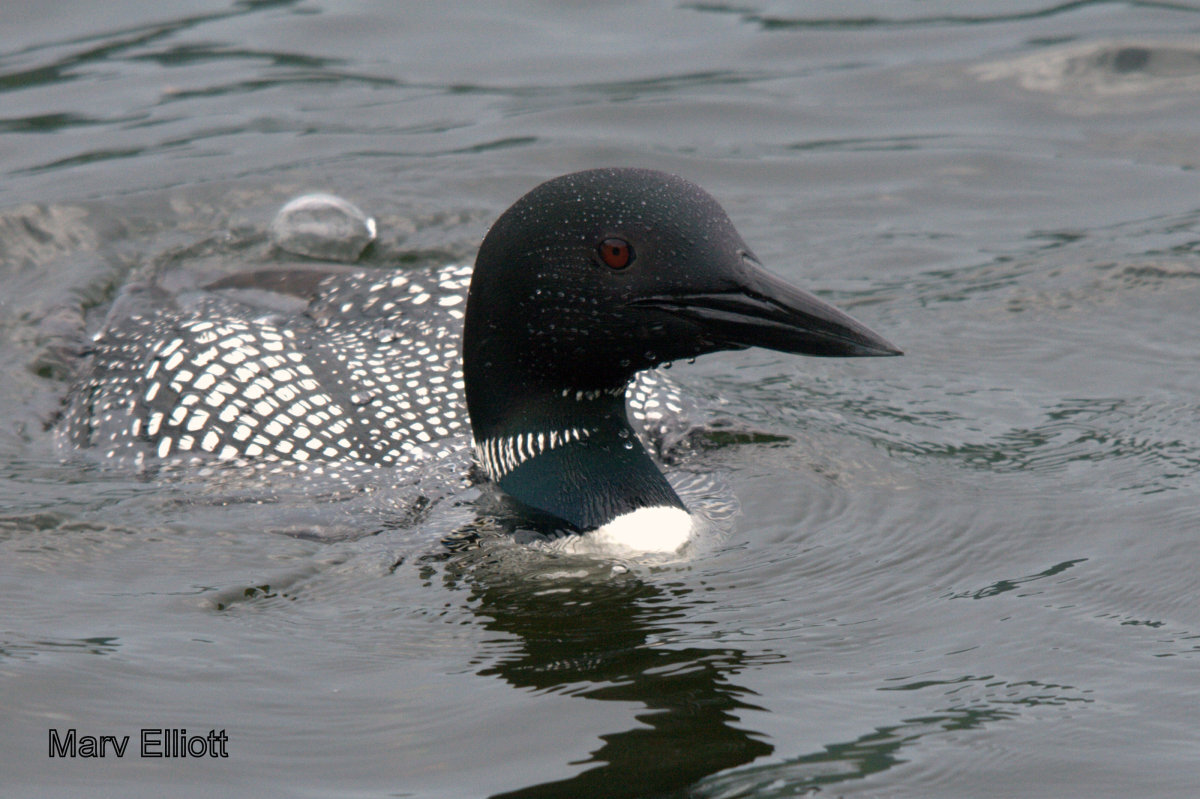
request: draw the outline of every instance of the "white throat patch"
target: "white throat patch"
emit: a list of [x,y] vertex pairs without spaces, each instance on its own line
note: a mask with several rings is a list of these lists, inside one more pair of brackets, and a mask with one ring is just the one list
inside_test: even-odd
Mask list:
[[643,507],[621,515],[595,530],[586,533],[569,535],[554,541],[552,545],[556,551],[617,557],[631,555],[675,555],[692,537],[694,530],[694,520],[686,510],[672,506]]

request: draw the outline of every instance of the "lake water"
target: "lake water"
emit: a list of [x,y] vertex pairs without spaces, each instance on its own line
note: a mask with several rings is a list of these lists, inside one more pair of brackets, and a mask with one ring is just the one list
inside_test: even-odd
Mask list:
[[[6,7],[0,34],[0,787],[4,797],[277,795],[319,797],[778,797],[1182,797],[1196,794],[1200,769],[1200,9],[1189,3],[1095,1],[622,3],[165,2],[50,0]],[[474,517],[472,493],[438,503],[413,523],[388,528],[298,496],[270,507],[210,502],[202,477],[158,482],[64,457],[48,428],[66,391],[80,319],[93,328],[119,285],[157,269],[193,275],[274,260],[263,236],[275,209],[303,191],[334,191],[379,219],[370,265],[395,269],[469,260],[491,220],[526,189],[559,173],[600,165],[642,165],[681,173],[714,193],[767,266],[842,306],[906,350],[905,358],[827,362],[758,351],[712,355],[670,372],[736,443],[692,451],[670,470],[676,481],[707,473],[741,506],[720,537],[673,564],[558,557],[510,542],[452,553],[439,540]],[[226,732],[228,757],[140,758],[141,729]],[[132,737],[124,758],[49,758],[48,734]]]

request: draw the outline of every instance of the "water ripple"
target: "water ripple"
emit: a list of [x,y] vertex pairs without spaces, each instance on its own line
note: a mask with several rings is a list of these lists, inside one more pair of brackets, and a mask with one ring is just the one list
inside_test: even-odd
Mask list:
[[[1111,4],[1113,0],[1071,0],[1073,1],[1015,11],[996,11],[992,13],[925,13],[928,6],[960,9],[960,3],[928,3],[903,4],[917,12],[910,15],[901,13],[885,16],[870,13],[854,16],[844,14],[845,5],[838,10],[844,13],[840,16],[803,17],[785,16],[748,10],[744,5],[703,2],[688,3],[684,6],[697,11],[733,14],[768,31],[782,31],[800,29],[829,30],[854,30],[878,28],[892,29],[905,27],[970,26],[1048,19]],[[1138,7],[1195,13],[1197,9],[1186,4],[1148,0],[1141,0],[1130,4]],[[872,10],[874,4],[857,4]],[[853,8],[855,4],[846,4]]]
[[944,737],[959,738],[963,734],[1011,719],[1015,714],[1008,710],[993,708],[950,709],[934,714],[907,719],[898,724],[880,727],[854,740],[827,744],[822,751],[776,763],[733,770],[702,780],[691,789],[688,795],[710,799],[739,799],[743,797],[790,797],[821,792],[825,787],[860,780],[885,772],[906,762],[909,756],[905,751],[924,741]]
[[[1175,92],[1195,92],[1200,90],[1200,45],[1190,41],[1116,40],[1049,48],[1027,56],[975,66],[970,70],[979,80],[987,82],[1012,80],[1025,91],[1097,100],[1142,95],[1152,96]],[[1079,105],[1077,110],[1084,111],[1088,106]]]

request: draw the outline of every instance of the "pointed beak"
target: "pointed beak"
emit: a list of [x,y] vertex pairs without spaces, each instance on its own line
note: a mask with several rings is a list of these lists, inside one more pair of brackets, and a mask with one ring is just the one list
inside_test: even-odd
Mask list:
[[703,335],[722,348],[730,349],[757,346],[789,353],[830,357],[890,356],[903,354],[899,349],[866,326],[835,307],[771,274],[746,257],[745,268],[736,286],[718,291],[650,297],[638,300],[637,305],[656,308],[695,323],[702,329]]

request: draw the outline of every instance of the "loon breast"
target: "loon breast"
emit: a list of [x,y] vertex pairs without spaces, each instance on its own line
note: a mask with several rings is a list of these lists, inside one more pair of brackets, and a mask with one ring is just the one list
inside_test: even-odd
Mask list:
[[691,540],[698,522],[689,511],[667,505],[639,508],[614,518],[600,527],[583,535],[559,538],[554,549],[579,554],[619,555],[624,554],[642,555],[677,552]]

